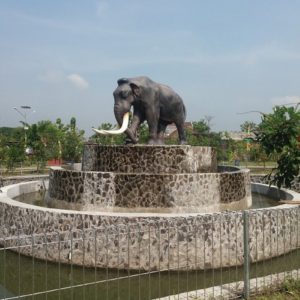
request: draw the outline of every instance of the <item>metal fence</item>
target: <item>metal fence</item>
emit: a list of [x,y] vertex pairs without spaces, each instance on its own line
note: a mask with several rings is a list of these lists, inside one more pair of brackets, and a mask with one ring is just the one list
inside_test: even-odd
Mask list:
[[195,216],[196,221],[184,226],[182,222],[161,222],[158,216],[157,222],[129,225],[108,224],[90,229],[80,228],[70,228],[66,231],[48,232],[30,227],[22,228],[11,228],[9,223],[1,227],[0,246],[0,299],[157,299],[212,299],[221,295],[224,299],[247,298],[253,293],[258,293],[267,288],[276,288],[283,281],[291,277],[299,279],[300,255],[299,207],[280,209],[268,209],[212,214],[206,217]]
[[33,163],[29,162],[15,161],[8,165],[0,162],[0,176],[13,176],[26,175],[33,174],[44,173],[48,171],[47,165],[44,164],[46,163],[39,162],[35,162]]

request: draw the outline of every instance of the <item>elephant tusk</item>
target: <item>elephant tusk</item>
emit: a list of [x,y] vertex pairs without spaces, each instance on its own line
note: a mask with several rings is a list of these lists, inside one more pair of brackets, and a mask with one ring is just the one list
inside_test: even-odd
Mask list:
[[107,135],[107,132],[106,134],[104,130],[99,130],[95,128],[92,128],[93,131],[99,134],[106,135]]
[[120,134],[126,131],[126,130],[128,126],[129,120],[129,112],[128,112],[124,114],[123,118],[123,122],[121,128],[120,128],[116,130],[106,130],[102,129],[98,130],[99,129],[92,128],[96,133],[104,135],[115,135]]

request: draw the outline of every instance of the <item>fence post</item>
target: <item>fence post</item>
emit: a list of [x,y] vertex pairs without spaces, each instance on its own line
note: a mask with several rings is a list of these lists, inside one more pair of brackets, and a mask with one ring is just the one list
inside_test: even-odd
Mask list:
[[244,265],[243,270],[244,268],[244,291],[243,293],[244,299],[249,299],[250,293],[250,273],[249,254],[249,211],[244,210],[243,215],[243,234],[244,254]]

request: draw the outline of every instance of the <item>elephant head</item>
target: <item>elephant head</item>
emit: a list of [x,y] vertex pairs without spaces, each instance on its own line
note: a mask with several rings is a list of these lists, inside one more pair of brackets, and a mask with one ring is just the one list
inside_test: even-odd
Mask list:
[[118,80],[118,86],[113,94],[115,102],[114,105],[114,111],[115,117],[121,129],[115,130],[102,130],[92,129],[97,133],[106,135],[113,134],[120,134],[125,132],[132,142],[135,143],[137,142],[136,133],[132,128],[138,127],[131,123],[131,129],[128,128],[129,120],[129,113],[131,108],[134,104],[139,96],[141,92],[140,88],[137,83],[130,82],[127,78],[123,78]]
[[[137,82],[136,83],[131,80],[124,78],[118,80],[118,86],[113,94],[114,98],[114,111],[115,117],[119,125],[120,126],[124,127],[124,118],[130,112],[131,106],[136,107],[139,99],[141,95],[141,88]],[[129,143],[137,143],[138,141],[136,132],[139,125],[141,121],[140,117],[137,116],[137,110],[134,109],[134,114],[133,118],[131,122],[131,127],[124,130],[129,138]]]
[[129,82],[129,80],[125,78],[123,78],[118,80],[118,86],[114,92],[113,94],[114,98],[114,111],[115,117],[119,125],[120,126],[121,126],[123,122],[123,118],[126,113],[130,111],[131,107],[137,100],[137,99],[140,95],[140,87],[136,84],[132,82]]

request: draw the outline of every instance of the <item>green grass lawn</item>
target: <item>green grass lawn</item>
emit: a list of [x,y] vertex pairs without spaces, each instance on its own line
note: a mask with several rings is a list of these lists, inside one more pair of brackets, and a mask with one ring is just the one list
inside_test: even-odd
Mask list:
[[19,175],[33,175],[48,174],[49,172],[49,167],[46,167],[41,170],[37,171],[37,167],[34,165],[31,166],[27,167],[18,167],[11,170],[7,170],[6,168],[0,168],[0,177],[21,176]]
[[[240,161],[240,166],[244,166],[259,167],[272,167],[276,166],[276,162],[272,161],[260,162],[262,161]],[[225,165],[234,165],[234,162],[232,161],[222,161],[222,164]],[[218,163],[220,164],[221,162],[219,161]]]
[[262,295],[256,296],[251,297],[251,299],[256,300],[283,300],[290,299],[299,300],[300,298],[300,280],[288,280],[287,282],[283,283],[280,287],[278,291],[274,292],[268,291]]
[[[246,168],[250,169],[251,174],[268,174],[271,172],[272,168],[276,167],[276,162],[269,161],[264,163],[262,162],[256,162],[250,161],[252,162],[246,161],[240,161],[238,167],[242,168]],[[221,161],[223,162],[218,162],[219,165],[225,165],[234,166],[234,162],[230,161]]]

